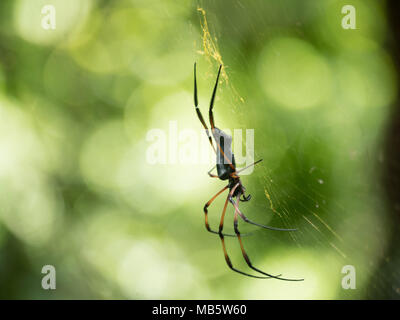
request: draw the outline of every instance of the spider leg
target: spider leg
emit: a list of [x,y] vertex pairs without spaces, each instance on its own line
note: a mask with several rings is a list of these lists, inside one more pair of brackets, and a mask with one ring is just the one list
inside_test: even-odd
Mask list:
[[257,161],[243,168],[242,168],[239,170],[235,172],[237,174],[254,165],[256,165],[256,164],[261,162],[262,161],[264,160],[262,159],[261,159]]
[[221,219],[219,227],[219,231],[218,233],[220,237],[224,254],[225,260],[229,268],[234,271],[243,275],[248,276],[254,278],[262,279],[275,278],[275,276],[273,276],[267,275],[267,277],[257,276],[246,273],[235,268],[232,263],[227,252],[224,238],[224,234],[222,233],[224,221],[225,214],[228,202],[236,188],[238,187],[239,183],[235,185],[235,186],[230,192],[226,200],[223,211],[221,217]]
[[215,175],[211,173],[211,172],[217,167],[215,166],[207,172],[210,177],[213,178],[219,178],[219,176],[217,175]]
[[211,128],[212,129],[214,129],[215,128],[213,112],[213,107],[215,99],[216,93],[217,88],[220,74],[222,66],[220,64],[217,77],[215,85],[213,91],[210,103],[209,112],[209,117]]
[[[194,65],[194,102],[197,115],[200,121],[205,129],[207,135],[210,143],[214,151],[217,152],[217,150],[214,146],[209,130],[206,124],[199,108],[198,107],[197,81],[196,76],[196,62]],[[214,103],[217,87],[222,66],[223,65],[220,65],[217,77],[212,96],[210,103],[209,115],[210,119],[211,128],[213,129],[215,128],[214,121],[213,113],[212,111]],[[222,149],[220,145],[216,140],[215,142],[219,150],[224,157],[227,162],[234,171],[236,170],[232,163],[225,154]]]
[[225,260],[229,268],[234,271],[243,275],[248,276],[253,278],[264,279],[269,279],[272,277],[264,277],[252,275],[239,270],[234,267],[233,266],[231,261],[227,253],[227,252],[224,239],[224,235],[221,233],[220,232],[220,237],[222,244]]
[[253,266],[244,248],[240,233],[238,229],[238,206],[240,197],[237,197],[236,202],[236,206],[234,206],[235,210],[234,219],[234,229],[240,244],[242,254],[248,266],[255,271],[267,276],[277,279],[287,281],[302,281],[305,279],[293,279],[281,278],[280,275],[276,276],[267,273]]
[[[228,186],[226,186],[222,189],[216,194],[205,204],[204,208],[205,220],[205,224],[207,231],[211,232],[209,233],[219,234],[221,234],[220,233],[211,229],[209,224],[208,221],[208,211],[207,209],[216,198],[228,188]],[[232,237],[236,237],[236,234],[224,234],[225,236]],[[223,215],[224,215],[226,210],[227,204],[227,200],[224,206]]]
[[209,130],[206,124],[199,108],[198,107],[198,100],[197,89],[196,70],[196,62],[194,65],[194,102],[197,115],[200,121],[205,129],[207,135],[210,143],[215,152],[216,152],[216,150],[212,141],[212,138],[209,132]]
[[240,210],[237,204],[236,204],[231,198],[230,201],[233,205],[237,211],[239,215],[245,222],[267,229],[277,231],[297,231],[297,229],[289,229],[273,227],[265,225],[260,224],[252,221],[245,216]]

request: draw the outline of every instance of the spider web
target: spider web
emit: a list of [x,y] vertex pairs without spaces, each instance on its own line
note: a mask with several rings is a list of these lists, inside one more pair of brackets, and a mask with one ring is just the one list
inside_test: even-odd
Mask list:
[[[340,268],[347,264],[354,265],[365,273],[360,282],[368,280],[375,272],[380,255],[378,247],[384,248],[386,235],[383,231],[387,222],[383,212],[380,186],[369,185],[377,176],[370,166],[375,160],[371,153],[376,152],[382,124],[378,121],[372,126],[362,118],[347,119],[341,118],[336,127],[313,121],[312,117],[321,117],[332,104],[327,102],[328,107],[320,106],[322,111],[310,109],[302,112],[287,109],[277,110],[278,106],[268,97],[263,96],[257,83],[257,67],[252,60],[258,56],[246,56],[245,46],[258,47],[276,37],[288,37],[276,25],[274,18],[268,17],[262,24],[265,30],[259,30],[262,12],[266,12],[265,7],[271,7],[286,14],[287,21],[296,16],[298,7],[291,1],[285,1],[280,5],[266,5],[259,1],[253,6],[261,10],[251,10],[252,5],[235,0],[230,8],[222,9],[222,5],[199,0],[197,9],[201,35],[199,54],[204,57],[213,70],[222,63],[222,84],[219,88],[219,94],[217,117],[220,118],[224,111],[230,122],[238,127],[255,129],[255,157],[265,159],[251,175],[243,179],[249,193],[253,193],[252,205],[246,203],[242,207],[253,221],[270,221],[266,224],[288,228],[297,228],[298,232],[290,232],[289,237],[265,232],[257,235],[257,241],[275,243],[279,246],[294,246],[305,250],[316,256],[325,256],[327,263],[318,265],[317,269],[328,270],[336,269],[336,278],[340,281]],[[340,137],[338,130],[350,125],[359,127],[365,144],[345,146],[346,137]],[[311,43],[304,35],[302,20],[307,18],[299,11],[298,23],[291,27],[291,37],[303,38]],[[269,132],[277,132],[287,139],[280,145],[279,137],[270,137]],[[254,242],[251,246],[261,249],[261,255],[265,247]],[[239,21],[245,23],[247,34],[242,32]],[[376,136],[367,134],[362,130],[373,130]],[[379,230],[371,240],[370,233]],[[254,43],[248,41],[247,37],[256,39]],[[372,161],[365,165],[365,158]],[[279,156],[275,156],[274,150],[278,150]],[[279,118],[282,122],[272,122]],[[327,60],[334,58],[325,55]],[[321,54],[326,54],[322,47]],[[358,292],[360,298],[364,293]],[[264,122],[259,119],[270,119]],[[223,99],[229,101],[224,104]]]

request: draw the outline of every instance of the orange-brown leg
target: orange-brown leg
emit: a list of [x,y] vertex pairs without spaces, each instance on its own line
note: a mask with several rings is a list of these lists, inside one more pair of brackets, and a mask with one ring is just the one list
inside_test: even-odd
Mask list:
[[229,268],[234,271],[243,275],[245,275],[254,278],[263,279],[267,279],[272,277],[270,276],[265,277],[252,275],[245,272],[239,270],[234,267],[231,261],[227,252],[223,233],[222,233],[224,222],[225,213],[227,208],[228,201],[231,199],[234,192],[239,185],[239,183],[237,183],[232,189],[229,194],[226,200],[223,211],[221,217],[219,228],[219,232],[218,233],[220,237],[224,254],[225,260]]
[[[228,186],[226,186],[222,189],[216,194],[205,204],[204,208],[205,220],[205,224],[207,231],[208,231],[215,234],[219,234],[219,232],[212,230],[209,224],[208,219],[208,211],[207,209],[215,199],[227,189],[228,189]],[[236,235],[234,234],[223,234],[226,236],[232,237],[236,237]],[[227,201],[226,201],[223,212],[223,215],[225,214],[224,211],[225,212],[227,205]]]
[[238,229],[238,223],[239,207],[238,209],[239,201],[239,197],[237,197],[236,203],[233,201],[230,202],[234,205],[235,210],[234,219],[234,229],[238,239],[242,253],[243,256],[248,266],[255,271],[267,276],[273,278],[286,281],[302,281],[305,279],[293,279],[281,278],[280,275],[276,276],[267,273],[262,271],[259,269],[253,266],[245,250],[241,237],[241,235]]
[[228,255],[226,248],[224,239],[224,235],[221,233],[219,233],[222,244],[223,252],[224,252],[225,260],[229,268],[234,271],[243,275],[245,275],[253,278],[264,279],[269,279],[272,277],[264,277],[252,275],[245,272],[239,270],[234,267],[233,266],[231,261]]

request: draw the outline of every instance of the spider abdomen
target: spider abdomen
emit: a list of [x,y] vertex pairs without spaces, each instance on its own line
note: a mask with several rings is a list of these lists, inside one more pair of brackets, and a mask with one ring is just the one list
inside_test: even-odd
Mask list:
[[235,172],[236,165],[234,155],[232,151],[232,137],[223,131],[216,127],[211,131],[217,144],[216,157],[216,165],[218,176],[221,180],[226,180],[230,178],[232,173]]
[[216,166],[219,179],[224,180],[226,180],[230,178],[231,177],[231,173],[233,173],[233,171],[231,167],[229,165],[225,164],[218,164],[218,162]]

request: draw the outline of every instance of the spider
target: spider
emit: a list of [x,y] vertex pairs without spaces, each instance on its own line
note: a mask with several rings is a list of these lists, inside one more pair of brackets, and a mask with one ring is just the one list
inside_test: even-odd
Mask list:
[[[236,165],[234,155],[232,151],[232,137],[216,127],[214,120],[213,109],[218,83],[222,65],[219,66],[217,77],[212,94],[209,109],[209,120],[213,137],[215,142],[215,147],[206,123],[198,106],[196,71],[196,62],[194,65],[194,104],[197,115],[204,128],[212,147],[216,154],[216,165],[207,173],[210,177],[222,180],[228,180],[228,184],[210,199],[204,206],[205,224],[207,231],[219,235],[222,245],[225,260],[229,268],[238,273],[253,278],[264,279],[273,278],[288,281],[301,281],[305,279],[292,279],[282,278],[281,275],[272,275],[261,270],[253,266],[244,248],[242,240],[242,236],[238,228],[238,216],[247,223],[267,229],[279,231],[294,231],[297,229],[284,229],[264,225],[254,222],[247,218],[239,208],[239,201],[246,202],[251,199],[251,194],[245,195],[245,188],[240,179],[239,173],[244,170],[262,161],[262,159],[238,171],[236,169]],[[238,238],[242,254],[248,266],[253,270],[264,276],[253,275],[235,268],[232,263],[227,252],[224,238],[225,236]],[[208,221],[208,208],[215,199],[228,189],[229,191],[222,212],[218,231],[212,230]],[[235,234],[229,234],[223,233],[224,220],[228,202],[232,204],[235,210],[234,217],[234,228]],[[211,173],[216,167],[217,175]]]

